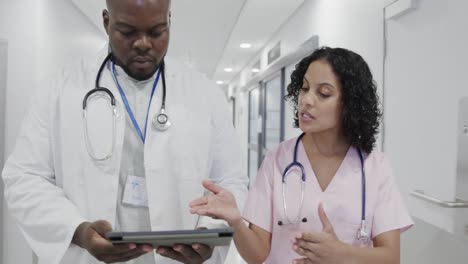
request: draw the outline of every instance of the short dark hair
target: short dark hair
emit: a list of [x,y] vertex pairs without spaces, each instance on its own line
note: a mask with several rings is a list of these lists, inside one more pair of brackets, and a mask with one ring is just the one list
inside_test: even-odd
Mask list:
[[[113,0],[106,0],[106,6],[109,11],[110,9],[110,5]],[[169,4],[170,7],[171,1],[172,0],[167,0]]]
[[298,114],[298,96],[303,84],[303,78],[310,64],[315,61],[320,60],[326,61],[331,67],[334,73],[340,81],[342,88],[343,116],[342,121],[342,125],[345,136],[349,141],[351,145],[364,151],[369,154],[375,146],[376,139],[382,114],[379,108],[379,99],[377,93],[377,87],[373,78],[372,74],[368,65],[360,55],[347,49],[339,48],[321,47],[308,56],[302,59],[296,66],[291,75],[291,82],[287,88],[287,95],[284,97],[294,106],[294,126],[299,127]]

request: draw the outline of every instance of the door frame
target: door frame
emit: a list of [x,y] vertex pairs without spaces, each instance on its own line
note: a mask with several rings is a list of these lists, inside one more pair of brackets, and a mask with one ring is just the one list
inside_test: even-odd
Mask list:
[[[7,83],[8,53],[8,40],[0,38],[0,169],[3,171],[5,153],[5,132],[6,98]],[[6,216],[6,209],[4,205],[4,192],[3,181],[0,180],[0,233],[1,234],[4,234],[4,219]],[[0,240],[0,260],[2,263],[4,258],[3,249],[4,245],[5,235],[2,235],[2,238]]]
[[282,142],[284,139],[284,103],[285,105],[284,99],[285,93],[284,95],[285,77],[284,79],[285,71],[285,67],[281,67],[278,71],[273,73],[260,82],[261,93],[259,94],[261,95],[260,99],[261,103],[260,102],[261,107],[260,111],[262,118],[261,144],[259,152],[260,152],[260,156],[259,163],[263,160],[264,155],[266,155],[266,129],[267,111],[266,106],[267,102],[266,91],[267,87],[266,84],[274,79],[279,77],[280,83],[280,99],[279,97],[280,108],[279,131],[280,135],[279,142]]

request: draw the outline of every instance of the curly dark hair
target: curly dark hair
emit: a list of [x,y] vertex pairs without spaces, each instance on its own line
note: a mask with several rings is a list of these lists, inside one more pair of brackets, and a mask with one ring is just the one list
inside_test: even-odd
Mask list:
[[308,56],[302,59],[296,66],[291,75],[291,82],[287,88],[287,95],[284,97],[293,105],[295,114],[294,123],[295,128],[299,126],[298,113],[298,97],[303,84],[303,78],[310,64],[315,61],[320,60],[325,60],[331,67],[334,73],[340,81],[342,88],[343,116],[342,125],[345,136],[349,141],[351,145],[364,151],[369,154],[375,146],[376,136],[378,132],[380,120],[382,114],[379,108],[379,99],[377,93],[377,88],[368,64],[364,60],[361,56],[347,49],[339,48],[321,47]]

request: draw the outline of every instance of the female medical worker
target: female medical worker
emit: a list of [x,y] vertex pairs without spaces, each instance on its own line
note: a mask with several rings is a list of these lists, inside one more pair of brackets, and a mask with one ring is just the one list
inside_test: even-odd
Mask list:
[[[360,55],[345,49],[323,47],[302,60],[292,74],[287,96],[294,103],[296,116],[295,123],[305,133],[301,137],[285,141],[266,155],[247,200],[242,217],[249,223],[248,228],[243,222],[232,195],[227,190],[207,181],[202,184],[212,193],[191,202],[191,213],[225,219],[235,230],[235,242],[242,257],[249,263],[355,263],[399,263],[399,253],[400,233],[413,224],[394,181],[389,162],[382,153],[374,150],[380,114],[376,89],[369,67]],[[293,161],[297,161],[293,167],[287,168]]]

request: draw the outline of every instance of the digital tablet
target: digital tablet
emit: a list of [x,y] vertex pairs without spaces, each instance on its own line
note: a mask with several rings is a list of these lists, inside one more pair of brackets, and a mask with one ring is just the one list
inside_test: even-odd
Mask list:
[[106,233],[106,238],[114,244],[132,243],[141,244],[149,244],[155,246],[172,246],[176,244],[183,244],[187,245],[198,244],[203,244],[211,246],[222,246],[229,245],[232,239],[234,231],[228,227],[227,229],[211,229],[189,230],[163,231],[137,232],[110,232]]

